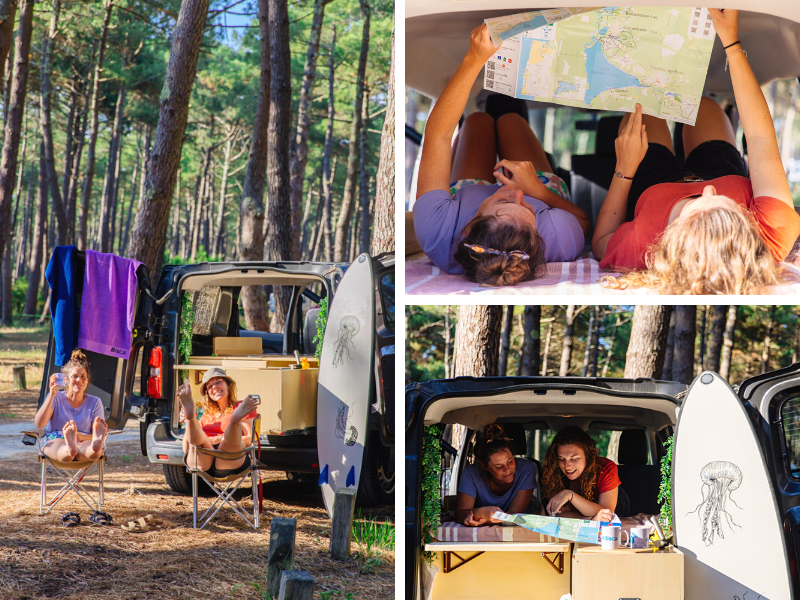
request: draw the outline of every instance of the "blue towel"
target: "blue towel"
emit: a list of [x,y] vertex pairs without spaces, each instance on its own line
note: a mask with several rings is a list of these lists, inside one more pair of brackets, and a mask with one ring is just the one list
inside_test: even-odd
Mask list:
[[46,269],[45,276],[51,290],[51,311],[55,349],[55,364],[62,367],[69,359],[73,350],[77,345],[78,323],[78,308],[76,300],[74,261],[75,246],[60,246],[55,248],[52,256]]

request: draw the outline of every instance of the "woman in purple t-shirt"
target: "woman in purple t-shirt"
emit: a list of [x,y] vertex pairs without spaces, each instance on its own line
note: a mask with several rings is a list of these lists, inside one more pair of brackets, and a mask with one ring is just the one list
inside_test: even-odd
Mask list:
[[470,90],[485,64],[496,51],[485,24],[472,31],[469,50],[434,107],[426,124],[417,185],[417,200],[413,208],[416,236],[424,252],[440,268],[449,273],[465,273],[470,280],[487,285],[512,285],[533,278],[537,267],[543,263],[575,260],[583,249],[590,222],[585,212],[569,201],[566,186],[554,175],[545,153],[526,120],[518,114],[506,113],[496,120],[486,113],[474,113],[466,118],[454,145],[451,139],[466,106]]
[[492,518],[492,514],[497,511],[513,514],[535,512],[529,507],[536,487],[536,465],[531,461],[521,458],[515,458],[510,445],[511,440],[505,436],[503,429],[500,425],[493,424],[486,427],[476,449],[477,463],[466,467],[459,483],[455,516],[456,521],[467,526],[477,526],[501,522]]
[[85,355],[78,349],[72,353],[71,360],[61,369],[66,378],[66,391],[58,391],[57,375],[51,375],[49,382],[50,391],[35,416],[34,423],[37,428],[46,426],[46,441],[43,451],[48,457],[60,462],[91,460],[99,458],[102,452],[103,440],[107,430],[102,403],[98,397],[84,393],[90,381],[89,365]]

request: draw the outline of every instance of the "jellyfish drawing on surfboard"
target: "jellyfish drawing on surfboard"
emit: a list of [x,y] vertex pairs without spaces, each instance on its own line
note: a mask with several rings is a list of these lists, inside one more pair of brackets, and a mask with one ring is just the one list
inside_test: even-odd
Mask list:
[[359,321],[355,316],[349,315],[342,318],[339,323],[339,329],[337,339],[334,343],[334,357],[331,365],[335,368],[345,363],[345,359],[349,363],[352,359],[350,350],[354,347],[353,340],[361,327]]
[[726,506],[729,501],[740,510],[743,510],[732,498],[732,492],[740,487],[743,477],[741,470],[733,463],[725,461],[714,461],[707,464],[701,471],[700,476],[702,483],[701,492],[702,500],[695,510],[686,514],[697,513],[701,523],[701,531],[702,539],[706,546],[713,545],[715,533],[720,539],[724,539],[722,524],[723,518],[731,530],[735,527],[742,528],[734,522]]

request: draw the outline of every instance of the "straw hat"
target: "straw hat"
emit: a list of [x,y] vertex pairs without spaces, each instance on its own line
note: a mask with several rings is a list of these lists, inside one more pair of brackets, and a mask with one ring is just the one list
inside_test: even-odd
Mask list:
[[232,379],[227,375],[225,370],[219,367],[213,367],[205,372],[200,387],[200,391],[201,395],[205,395],[206,391],[206,386],[208,382],[212,379],[217,378],[222,378],[226,380],[229,386],[234,383]]

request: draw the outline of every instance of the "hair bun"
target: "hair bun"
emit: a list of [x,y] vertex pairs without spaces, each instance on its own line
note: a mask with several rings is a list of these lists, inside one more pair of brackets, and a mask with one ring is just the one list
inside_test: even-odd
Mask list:
[[88,362],[87,358],[80,348],[79,348],[72,351],[71,356],[71,360],[78,362]]

